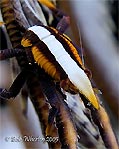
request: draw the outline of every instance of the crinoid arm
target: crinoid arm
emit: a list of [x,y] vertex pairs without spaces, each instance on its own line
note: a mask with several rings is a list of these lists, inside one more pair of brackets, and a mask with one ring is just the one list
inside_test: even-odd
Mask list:
[[39,3],[45,5],[46,6],[51,10],[55,17],[58,23],[57,24],[56,28],[60,33],[64,33],[69,26],[70,24],[70,17],[62,11],[60,9],[56,8],[54,4],[47,0],[38,0]]
[[1,100],[6,99],[8,99],[16,97],[20,91],[23,86],[25,82],[27,77],[28,77],[28,72],[26,71],[22,71],[16,78],[11,86],[8,90],[0,88],[0,98]]
[[0,60],[4,60],[9,58],[16,57],[21,55],[25,55],[25,50],[24,49],[20,49],[14,48],[16,49],[8,49],[0,50]]

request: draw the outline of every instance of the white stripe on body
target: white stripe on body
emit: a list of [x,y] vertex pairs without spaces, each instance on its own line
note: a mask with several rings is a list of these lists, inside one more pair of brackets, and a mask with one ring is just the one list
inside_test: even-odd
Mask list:
[[98,107],[98,105],[97,100],[95,96],[90,82],[86,74],[85,73],[77,64],[70,56],[66,51],[61,43],[56,39],[54,35],[51,35],[51,34],[48,30],[43,27],[39,26],[35,26],[31,28],[30,28],[39,38],[41,40],[45,43],[50,51],[55,57],[57,61],[61,66],[64,70],[68,76],[68,77],[73,84],[79,89],[80,93],[82,93],[87,99],[95,104],[94,106]]
[[41,26],[33,26],[27,29],[30,30],[34,32],[39,38],[41,40],[45,38],[46,38],[52,34],[48,31],[48,30]]

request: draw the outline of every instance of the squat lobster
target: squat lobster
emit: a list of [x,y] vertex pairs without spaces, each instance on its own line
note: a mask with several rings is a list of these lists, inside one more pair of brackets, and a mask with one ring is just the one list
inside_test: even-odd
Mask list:
[[[36,82],[41,84],[41,88],[36,91],[42,89],[42,93],[46,96],[52,108],[48,111],[49,115],[48,123],[45,123],[47,127],[46,130],[46,134],[48,134],[51,127],[49,127],[54,121],[54,117],[56,117],[55,121],[59,132],[58,132],[61,144],[63,144],[62,148],[63,147],[76,148],[76,144],[77,136],[75,127],[72,122],[72,118],[69,110],[68,112],[68,107],[64,100],[65,96],[63,95],[62,90],[70,92],[73,94],[80,94],[81,99],[83,100],[85,105],[88,107],[87,103],[91,104],[90,108],[93,108],[92,112],[98,113],[101,108],[99,109],[100,106],[96,97],[95,96],[92,86],[89,79],[86,74],[87,71],[85,67],[82,63],[81,59],[78,53],[79,51],[75,45],[67,36],[63,34],[69,23],[69,18],[65,15],[62,20],[58,24],[56,29],[54,28],[45,26],[41,23],[33,26],[26,29],[25,27],[20,27],[25,30],[22,40],[20,40],[21,44],[17,49],[8,49],[1,51],[0,56],[0,60],[15,56],[23,56],[28,60],[29,64],[27,63],[22,67],[21,72],[15,80],[9,90],[0,89],[0,98],[3,99],[14,97],[18,94],[23,85],[26,80],[30,82],[29,84],[35,88],[38,85],[31,83],[34,75],[38,75]],[[36,96],[39,97],[34,99],[36,103],[35,108],[40,105],[39,100],[40,100],[39,95]],[[53,11],[58,12],[54,7],[52,7]],[[68,129],[70,129],[71,133],[68,132]],[[104,127],[100,125],[101,129]],[[32,92],[35,89],[31,89]],[[40,113],[37,113],[39,117]],[[59,13],[60,15],[60,10]],[[27,59],[26,57],[27,54]]]
[[[27,56],[31,64],[35,62],[49,74],[56,82],[60,82],[61,88],[62,88],[67,91],[75,93],[79,93],[83,95],[93,106],[95,109],[99,109],[99,104],[97,100],[90,82],[85,72],[85,68],[83,64],[76,48],[72,41],[64,35],[62,33],[66,27],[69,22],[69,20],[67,23],[67,16],[64,16],[58,24],[56,29],[52,28],[53,27],[48,27],[41,24],[41,26],[33,26],[27,29],[22,39],[21,44],[25,48]],[[2,100],[2,98],[9,98],[18,95],[16,94],[14,95],[13,90],[8,90],[10,91],[3,90],[0,95]],[[25,81],[25,74],[27,78],[27,70],[24,69],[25,73],[21,73],[18,77],[17,80],[19,80],[20,76],[24,77],[23,81],[20,83],[19,90],[21,88]],[[18,55],[18,53],[24,53],[24,51],[20,49],[16,49],[16,55]],[[15,56],[15,51],[13,48],[14,54]],[[8,56],[4,53],[6,57]],[[14,85],[16,81],[12,84]],[[61,22],[63,22],[63,26],[62,24]],[[65,86],[66,84],[67,88]],[[31,59],[32,56],[32,61]]]

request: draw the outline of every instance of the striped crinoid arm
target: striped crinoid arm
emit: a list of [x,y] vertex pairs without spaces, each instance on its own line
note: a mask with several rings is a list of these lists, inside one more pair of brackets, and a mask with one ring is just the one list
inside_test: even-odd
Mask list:
[[76,149],[77,148],[77,144],[78,138],[75,126],[74,127],[74,122],[73,122],[71,114],[67,104],[62,100],[60,100],[60,106],[58,115],[56,117],[56,123],[58,130],[60,141],[62,145],[62,148]]
[[63,95],[59,88],[57,88],[52,80],[45,74],[44,75],[41,81],[40,79],[41,87],[49,102],[52,108],[49,114],[48,122],[47,133],[48,134],[50,130],[53,123],[56,123],[57,129],[58,127],[59,140],[61,143],[61,148],[77,149],[77,134],[75,126],[73,119],[73,117],[71,115],[70,110],[68,106],[64,100],[65,98],[64,93]]
[[[25,15],[30,13],[27,13],[30,11],[32,7],[30,5],[28,1],[27,4],[25,0],[25,5],[23,5],[23,3],[24,1],[17,0],[19,1],[13,0],[2,0],[0,4],[1,4],[1,9],[2,15],[7,31],[10,38],[10,40],[12,44],[13,48],[24,48],[21,45],[21,41],[23,34],[26,30],[26,29],[32,25],[38,24],[42,24],[42,23],[38,17],[34,17],[37,16],[38,16],[38,14],[36,15],[34,11],[31,11],[30,14],[30,20],[29,17]],[[17,60],[20,67],[21,67],[28,62],[27,61],[26,57],[22,56],[17,57]],[[39,10],[40,8],[40,6],[36,8]],[[41,13],[43,14],[42,11]],[[31,17],[32,15],[32,19]]]
[[113,131],[110,121],[109,117],[107,113],[107,112],[102,105],[100,105],[100,109],[97,111],[96,112],[92,111],[90,112],[92,112],[92,116],[93,120],[98,127],[100,134],[104,143],[106,148],[114,149],[118,149],[119,147],[119,145],[116,137],[114,132]]
[[[46,129],[48,125],[49,107],[50,108],[45,96],[44,95],[41,88],[42,88],[40,84],[39,79],[37,76],[31,76],[27,82],[27,84],[30,95],[31,102],[33,103],[34,107],[40,122],[41,123],[42,131],[45,137],[47,136],[46,131]],[[53,124],[50,132],[49,137],[56,138],[58,138],[58,134],[56,126]],[[56,149],[56,148],[60,148],[60,142],[58,141],[54,142],[52,141],[48,141],[49,148]],[[41,74],[40,77],[42,77]]]
[[[14,48],[18,48],[23,49],[23,47],[22,47],[20,42],[22,38],[22,34],[20,30],[19,29],[18,24],[16,20],[15,15],[14,16],[15,12],[12,4],[12,0],[11,1],[9,0],[2,0],[0,4],[1,4],[1,11],[3,19],[5,23],[6,28],[11,42],[13,47]],[[26,63],[27,65],[27,62],[26,57],[21,55],[22,56],[17,57],[17,61],[20,67],[23,67]],[[21,8],[19,4],[19,7],[18,6],[19,10]],[[17,3],[18,5],[19,3],[19,2]],[[25,24],[27,23],[22,23]],[[25,20],[24,18],[23,20]]]
[[37,25],[43,25],[43,24],[47,25],[45,18],[45,17],[42,10],[41,9],[41,8],[36,0],[31,0],[33,1],[29,0],[20,0],[21,6],[22,4],[22,9],[25,15],[25,16],[27,19],[30,25],[30,26]]
[[69,93],[67,93],[67,101],[66,101],[71,111],[72,117],[73,115],[74,120],[77,130],[78,136],[79,134],[78,141],[78,146],[81,147],[82,145],[87,148],[98,148],[98,145],[103,146],[100,148],[104,148],[104,145],[102,141],[99,133],[97,129],[96,128],[91,116],[90,110],[86,108],[85,107],[82,101],[83,100],[77,100],[79,99],[79,95],[72,95]]
[[2,16],[6,26],[7,30],[8,33],[11,40],[12,44],[14,48],[18,46],[20,46],[20,41],[22,37],[22,36],[19,30],[15,21],[14,12],[14,8],[13,10],[12,4],[10,0],[2,0],[0,4],[1,4],[1,8]]
[[[42,92],[39,84],[39,79],[38,81],[37,77],[35,77],[31,76],[28,80],[27,82],[28,90],[30,94],[30,98],[34,106],[39,118],[41,122],[42,127],[44,127],[43,129],[45,133],[45,127],[46,129],[48,116],[49,107],[44,96]],[[42,123],[43,121],[43,125]]]

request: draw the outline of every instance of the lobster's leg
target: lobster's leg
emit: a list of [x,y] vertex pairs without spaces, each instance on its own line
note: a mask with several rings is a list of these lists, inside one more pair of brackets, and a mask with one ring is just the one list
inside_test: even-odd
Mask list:
[[23,70],[16,78],[13,83],[9,89],[9,90],[4,89],[0,88],[0,100],[7,99],[9,99],[13,97],[16,97],[20,91],[26,80],[28,76],[28,72]]
[[5,50],[0,50],[0,60],[4,60],[9,58],[16,57],[21,55],[25,55],[25,50],[23,49],[3,49]]

